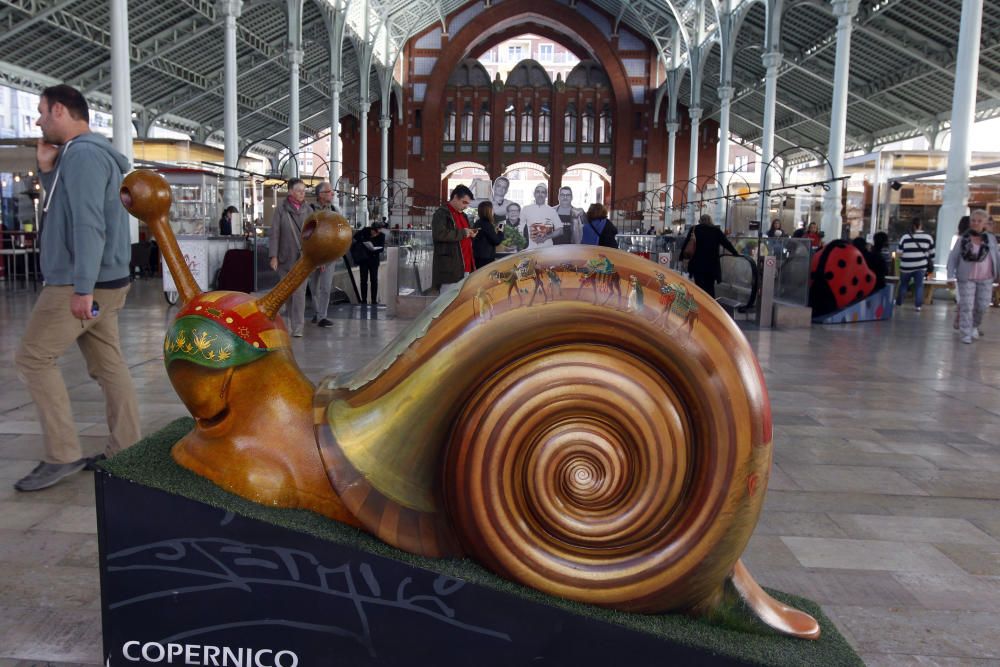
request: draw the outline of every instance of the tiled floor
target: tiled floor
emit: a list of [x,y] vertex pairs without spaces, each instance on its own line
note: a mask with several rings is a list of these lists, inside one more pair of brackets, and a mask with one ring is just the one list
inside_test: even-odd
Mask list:
[[[775,418],[775,463],[764,513],[744,559],[761,583],[818,600],[870,665],[1000,665],[1000,311],[988,313],[985,339],[971,346],[959,344],[950,325],[954,307],[940,302],[917,314],[907,307],[893,322],[784,331],[751,331],[747,334],[767,374]],[[20,495],[11,483],[34,467],[41,445],[34,409],[10,362],[34,297],[30,292],[9,292],[0,285],[0,457],[0,666],[100,663],[99,598],[92,478],[84,472],[46,491]],[[171,316],[154,280],[137,283],[122,320],[123,343],[139,396],[144,430],[149,433],[184,413],[166,378],[161,361],[162,334]],[[344,307],[331,329],[307,328],[306,338],[294,340],[298,359],[311,378],[355,367],[370,358],[408,324],[356,307]],[[101,451],[106,432],[102,396],[75,351],[62,363],[86,449]]]

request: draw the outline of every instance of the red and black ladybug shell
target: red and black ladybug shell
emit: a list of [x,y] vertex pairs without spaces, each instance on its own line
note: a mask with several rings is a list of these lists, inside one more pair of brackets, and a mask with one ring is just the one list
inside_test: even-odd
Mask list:
[[820,252],[813,255],[811,266],[810,302],[814,316],[824,315],[840,310],[869,296],[875,290],[876,276],[869,268],[862,253],[847,241],[835,240],[825,245]]

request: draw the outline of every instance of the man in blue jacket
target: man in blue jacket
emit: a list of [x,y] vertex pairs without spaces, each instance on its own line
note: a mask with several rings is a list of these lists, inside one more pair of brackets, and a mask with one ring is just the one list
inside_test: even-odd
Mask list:
[[106,454],[112,454],[135,443],[141,437],[135,391],[119,345],[118,312],[123,306],[129,287],[130,233],[127,215],[119,200],[119,190],[123,175],[130,168],[127,160],[103,137],[90,133],[88,104],[80,92],[69,86],[59,85],[45,89],[40,97],[38,125],[43,132],[36,148],[40,178],[45,190],[41,236],[41,267],[45,284],[33,309],[15,359],[18,375],[28,388],[37,410],[45,444],[45,459],[14,485],[19,492],[45,489],[86,466],[71,409],[70,398],[56,361],[75,340],[85,358],[89,374],[98,381],[105,395],[110,439]]

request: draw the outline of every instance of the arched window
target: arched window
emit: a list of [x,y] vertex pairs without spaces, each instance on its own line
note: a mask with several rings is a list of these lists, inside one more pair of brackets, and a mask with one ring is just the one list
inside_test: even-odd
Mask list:
[[540,112],[538,122],[538,142],[547,143],[550,141],[551,127],[551,112],[549,106],[543,103]]
[[593,143],[594,139],[594,114],[593,109],[589,104],[581,118],[581,143]]
[[576,143],[577,137],[577,113],[574,105],[570,104],[567,108],[564,118],[564,143]]
[[456,113],[453,104],[449,102],[447,107],[444,125],[444,141],[449,142],[455,141],[456,135]]
[[609,105],[605,104],[600,115],[599,140],[602,144],[610,143],[612,140],[612,119]]
[[461,122],[461,130],[460,135],[461,141],[466,142],[472,141],[473,133],[473,128],[474,114],[470,103],[466,103],[463,112]]
[[504,141],[508,142],[512,142],[516,141],[516,113],[512,103],[505,108],[504,115]]
[[533,111],[531,105],[526,105],[521,115],[521,143],[529,143],[533,141],[534,133],[534,122]]
[[489,105],[486,101],[482,105],[480,113],[479,132],[479,141],[484,142],[489,142],[491,139],[491,115]]

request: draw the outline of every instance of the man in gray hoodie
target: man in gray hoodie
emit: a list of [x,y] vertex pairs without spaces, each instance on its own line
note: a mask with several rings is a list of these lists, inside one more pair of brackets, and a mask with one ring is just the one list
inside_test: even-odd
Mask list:
[[119,200],[119,190],[123,175],[130,168],[127,160],[103,137],[90,133],[88,106],[83,96],[70,86],[60,85],[45,89],[40,97],[38,126],[43,130],[37,148],[40,179],[45,189],[41,235],[41,267],[45,284],[33,309],[15,359],[18,376],[27,385],[38,412],[45,445],[45,457],[33,471],[14,485],[19,492],[45,489],[86,466],[71,409],[70,398],[56,361],[75,340],[86,361],[89,374],[98,381],[105,395],[110,439],[106,454],[112,454],[135,443],[141,437],[135,391],[119,344],[118,311],[123,307],[129,287],[130,233],[127,215]]

